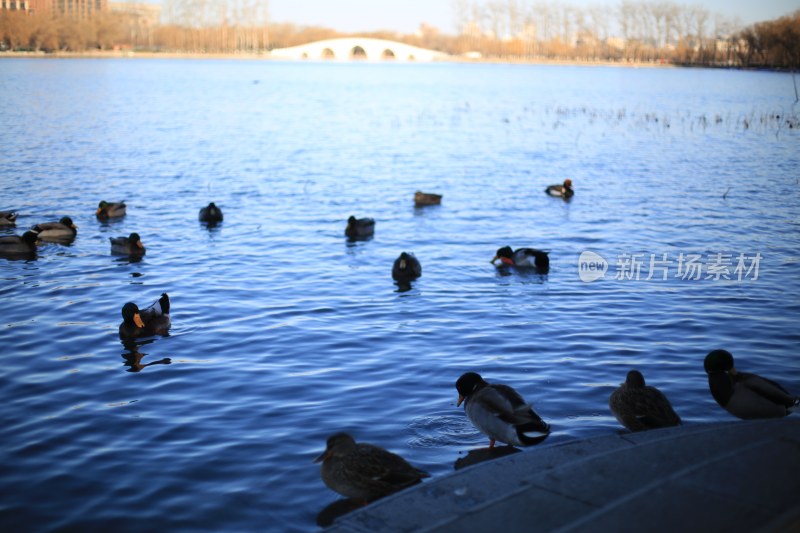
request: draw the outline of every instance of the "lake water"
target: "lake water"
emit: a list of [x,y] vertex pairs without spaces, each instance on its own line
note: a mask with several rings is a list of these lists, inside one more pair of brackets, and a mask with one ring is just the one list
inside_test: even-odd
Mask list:
[[[621,430],[607,408],[608,396],[632,367],[667,394],[686,425],[734,419],[714,403],[701,365],[708,350],[724,346],[735,355],[738,368],[768,375],[800,394],[800,183],[800,136],[791,75],[767,72],[482,64],[292,63],[256,61],[7,59],[0,62],[2,154],[0,165],[0,209],[20,212],[16,231],[69,214],[79,227],[74,244],[43,244],[35,260],[0,260],[2,451],[0,523],[4,531],[69,529],[84,531],[314,531],[316,514],[338,498],[322,484],[314,459],[330,434],[342,430],[398,453],[436,477],[446,475],[469,450],[488,444],[456,406],[455,380],[468,369],[518,388],[554,430],[544,445]],[[133,354],[117,337],[124,302],[151,303],[166,290],[172,298],[171,335],[143,341]],[[496,269],[489,260],[505,244],[550,250],[550,275]],[[405,249],[422,262],[423,276],[403,291],[390,279],[392,261]],[[139,232],[148,252],[140,263],[111,256],[108,237]],[[349,215],[375,217],[375,238],[350,244],[342,234]],[[605,276],[590,283],[580,280],[579,255],[591,250],[609,262]],[[128,215],[118,222],[99,223],[93,213],[101,199],[128,202]],[[197,211],[211,200],[223,209],[226,220],[214,230],[197,223]],[[544,195],[544,187],[571,177],[577,193],[570,203]],[[441,206],[416,209],[411,198],[416,189],[444,194]]]

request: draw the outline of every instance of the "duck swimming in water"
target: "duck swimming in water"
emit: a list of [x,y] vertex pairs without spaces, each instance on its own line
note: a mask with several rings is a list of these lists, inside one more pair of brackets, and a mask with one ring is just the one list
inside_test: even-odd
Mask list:
[[145,255],[146,251],[138,233],[134,232],[128,237],[111,237],[109,238],[111,245],[111,253],[117,255],[140,256]]
[[52,222],[37,224],[30,229],[38,234],[38,238],[43,241],[56,242],[68,242],[74,239],[77,234],[77,228],[70,217],[66,216],[61,218],[58,222]]
[[32,231],[26,231],[22,236],[14,235],[0,236],[0,256],[10,257],[35,255],[38,241],[38,235]]
[[457,406],[465,401],[465,413],[476,428],[490,438],[490,448],[494,447],[496,441],[517,446],[527,446],[540,443],[549,435],[550,427],[512,387],[506,385],[488,383],[476,372],[467,372],[456,381],[456,388],[459,394]]
[[561,197],[566,199],[570,198],[574,195],[574,191],[572,187],[572,183],[571,179],[565,179],[562,185],[551,185],[546,188],[545,191],[548,195],[556,197]]
[[392,275],[393,279],[399,282],[410,282],[420,277],[422,272],[421,265],[417,258],[412,253],[402,252],[398,258],[394,262],[392,270]]
[[508,245],[497,250],[496,254],[491,261],[492,265],[499,259],[502,265],[520,267],[533,267],[537,269],[539,273],[544,274],[549,273],[549,259],[548,252],[530,248],[520,248],[515,251]]
[[794,412],[800,412],[800,398],[792,395],[776,382],[751,373],[740,372],[735,369],[733,355],[726,350],[718,349],[710,352],[704,360],[704,366],[707,373],[710,392],[719,405],[736,417],[743,419],[778,418]]
[[171,323],[169,314],[170,310],[170,301],[167,293],[162,293],[161,298],[148,307],[140,310],[138,306],[132,302],[126,303],[122,308],[123,321],[119,327],[119,335],[121,339],[128,340],[156,335],[166,335]]
[[199,221],[204,222],[208,224],[215,224],[223,221],[223,214],[220,208],[217,207],[214,202],[210,202],[207,206],[200,209],[198,219],[199,217]]
[[646,385],[643,375],[638,370],[632,370],[627,373],[626,381],[613,391],[609,399],[609,408],[620,423],[632,432],[679,425],[681,421],[680,417],[676,414],[667,398],[661,391],[654,387]]
[[425,193],[421,191],[416,191],[414,196],[415,206],[420,207],[434,205],[440,205],[441,203],[442,195],[431,193]]
[[124,202],[112,202],[100,201],[96,213],[96,217],[101,220],[106,220],[110,218],[118,218],[126,215],[126,204]]
[[348,219],[345,234],[349,239],[358,239],[372,236],[374,234],[375,222],[373,218],[364,218],[358,219],[354,216],[350,216]]
[[16,220],[17,216],[18,216],[16,212],[8,211],[0,211],[0,227],[12,227],[16,225]]
[[414,467],[401,457],[380,447],[365,443],[357,443],[349,434],[341,432],[333,435],[327,439],[326,450],[313,462],[322,462],[321,477],[326,486],[345,497],[364,503],[368,503],[418,483],[424,478],[431,477],[428,473]]

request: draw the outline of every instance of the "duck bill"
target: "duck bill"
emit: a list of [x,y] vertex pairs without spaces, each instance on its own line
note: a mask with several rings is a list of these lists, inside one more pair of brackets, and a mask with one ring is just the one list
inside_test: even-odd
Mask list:
[[405,260],[401,260],[399,266],[399,268],[404,269],[406,268],[406,262]]
[[315,463],[318,463],[323,461],[329,457],[330,455],[330,450],[326,450],[312,461]]
[[135,313],[137,314],[134,314],[133,320],[137,327],[142,328],[144,328],[145,324],[141,318],[139,313]]
[[100,215],[103,211],[103,209],[102,208],[98,208],[96,211],[96,215]]
[[463,402],[465,398],[463,395],[459,395],[457,403],[457,407],[459,407]]
[[141,249],[144,249],[143,243],[141,241],[137,241],[136,246]]
[[495,255],[491,261],[490,261],[493,265],[499,258],[500,260],[500,256],[499,255]]

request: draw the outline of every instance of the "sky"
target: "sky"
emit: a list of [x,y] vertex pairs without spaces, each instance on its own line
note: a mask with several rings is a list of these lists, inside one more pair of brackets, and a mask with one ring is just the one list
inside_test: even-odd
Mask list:
[[[452,0],[269,0],[270,19],[275,23],[288,22],[303,26],[320,26],[350,33],[385,30],[407,33],[414,33],[423,22],[433,26],[448,34],[455,34],[455,19]],[[746,25],[766,20],[771,20],[800,9],[800,0],[666,0],[674,4],[706,7],[711,13],[718,13],[731,17],[737,17]],[[562,4],[580,7],[603,5],[613,7],[619,5],[620,0],[559,0]]]

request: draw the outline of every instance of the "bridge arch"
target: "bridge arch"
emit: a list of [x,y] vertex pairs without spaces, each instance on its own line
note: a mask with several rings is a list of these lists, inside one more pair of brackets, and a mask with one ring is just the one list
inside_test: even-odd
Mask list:
[[282,49],[273,49],[270,53],[272,57],[281,59],[334,60],[340,61],[355,60],[380,61],[384,60],[403,61],[429,61],[440,60],[448,58],[447,54],[433,50],[417,47],[394,41],[362,37],[353,37],[351,38],[330,39]]

